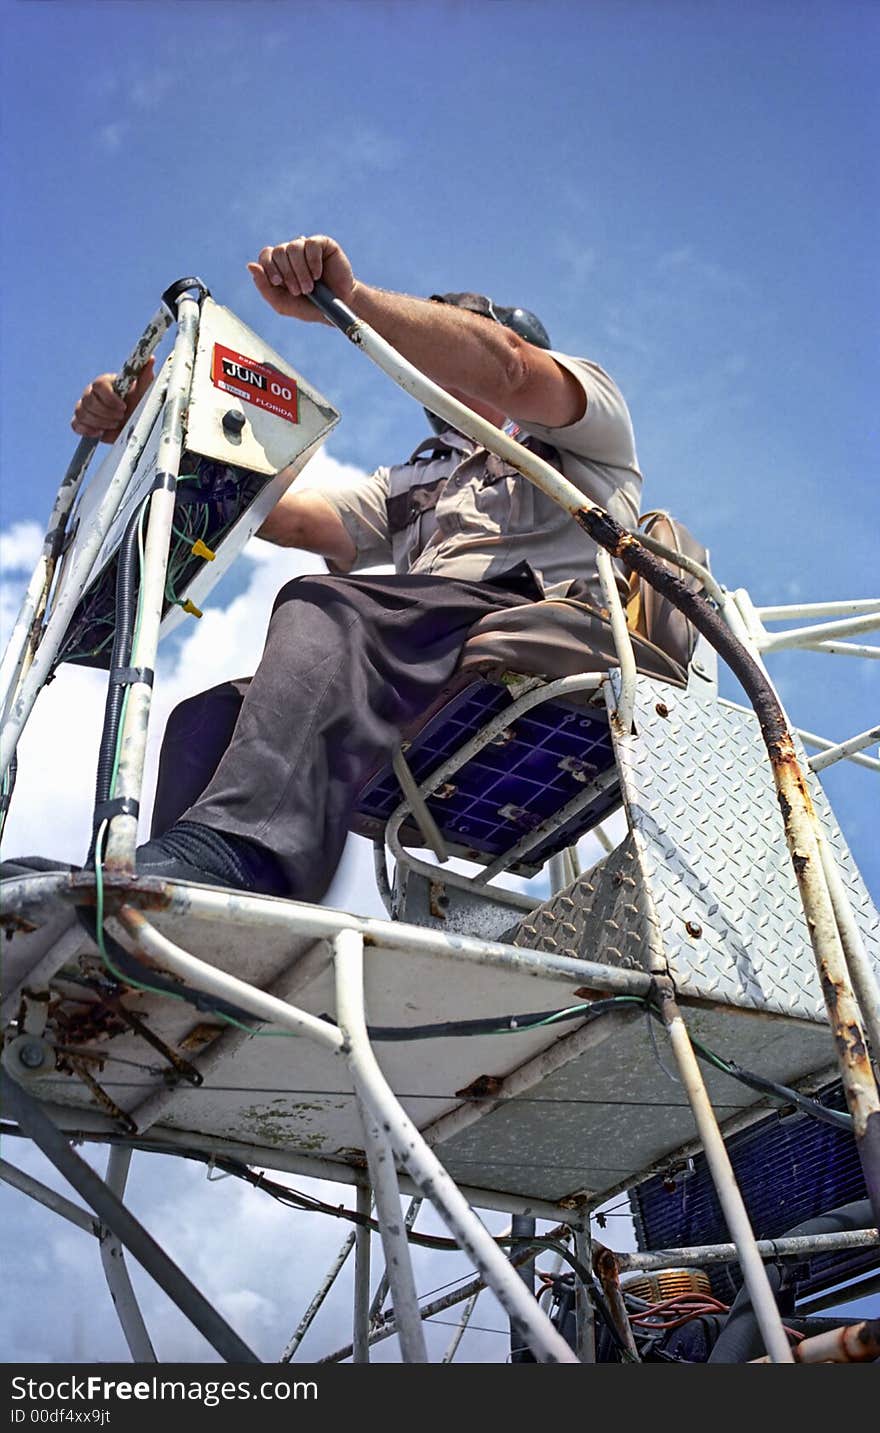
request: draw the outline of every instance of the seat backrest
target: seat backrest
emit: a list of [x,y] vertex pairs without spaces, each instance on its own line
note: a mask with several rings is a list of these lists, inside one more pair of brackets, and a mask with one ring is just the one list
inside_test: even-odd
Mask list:
[[[629,595],[627,603],[627,622],[631,630],[665,653],[680,667],[686,669],[694,650],[697,634],[689,620],[665,597],[636,574],[631,574],[629,581]],[[655,510],[642,515],[638,525],[648,535],[672,549],[694,559],[708,568],[708,553],[684,525],[665,511]],[[700,580],[667,560],[660,558],[661,562],[693,591],[699,590]]]

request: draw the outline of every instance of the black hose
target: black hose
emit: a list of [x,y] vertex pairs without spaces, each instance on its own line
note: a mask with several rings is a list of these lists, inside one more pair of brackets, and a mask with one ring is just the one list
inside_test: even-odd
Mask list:
[[[762,1356],[765,1352],[763,1342],[748,1291],[744,1284],[732,1305],[724,1327],[709,1356],[708,1363],[743,1363]],[[798,1237],[808,1235],[860,1230],[872,1227],[872,1213],[870,1200],[859,1200],[834,1209],[790,1229],[782,1237]],[[774,1297],[778,1296],[783,1280],[781,1265],[769,1263],[765,1266]]]
[[97,766],[92,841],[87,859],[87,865],[93,862],[96,833],[101,821],[97,809],[111,797],[110,787],[114,764],[125,685],[114,678],[114,672],[127,665],[130,659],[137,600],[138,526],[141,512],[139,508],[131,518],[119,549],[115,589],[115,628],[102,734]]
[[0,837],[2,835],[14,791],[18,771],[17,753],[14,752],[11,758],[3,785],[5,789],[0,792]]

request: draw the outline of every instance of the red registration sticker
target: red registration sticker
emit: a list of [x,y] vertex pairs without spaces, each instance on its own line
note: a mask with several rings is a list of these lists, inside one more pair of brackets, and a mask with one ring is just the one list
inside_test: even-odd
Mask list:
[[249,403],[293,423],[298,422],[297,405],[297,388],[294,380],[270,365],[260,363],[215,342],[212,363],[212,380],[215,386]]

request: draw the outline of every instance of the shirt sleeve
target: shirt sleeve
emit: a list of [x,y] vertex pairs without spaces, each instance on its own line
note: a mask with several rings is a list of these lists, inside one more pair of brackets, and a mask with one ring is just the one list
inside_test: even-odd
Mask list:
[[577,379],[584,391],[587,400],[585,414],[573,424],[563,427],[552,428],[530,422],[523,422],[521,427],[556,448],[601,465],[624,468],[638,474],[638,463],[631,417],[622,395],[612,378],[598,364],[552,351],[550,356]]
[[386,501],[388,493],[388,467],[381,467],[349,486],[321,486],[321,496],[333,507],[356,548],[356,555],[351,565],[345,568],[327,559],[329,571],[342,574],[368,567],[391,564],[393,556],[388,524]]

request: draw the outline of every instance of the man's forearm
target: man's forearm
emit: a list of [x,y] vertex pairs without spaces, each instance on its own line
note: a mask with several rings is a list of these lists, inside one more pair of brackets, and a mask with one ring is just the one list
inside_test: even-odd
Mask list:
[[483,317],[451,306],[383,290],[357,282],[349,306],[415,366],[443,387],[453,387],[509,412],[511,398],[521,387],[525,372],[521,341],[510,330]]

